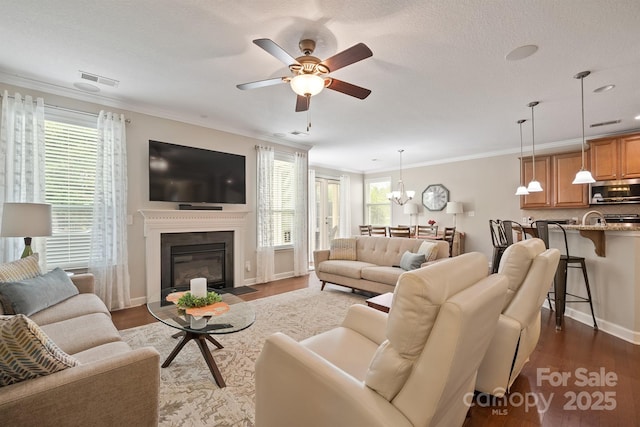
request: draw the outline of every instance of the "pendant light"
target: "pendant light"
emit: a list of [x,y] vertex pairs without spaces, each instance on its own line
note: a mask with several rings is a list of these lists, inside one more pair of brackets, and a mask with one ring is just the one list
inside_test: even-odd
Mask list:
[[517,121],[520,128],[520,184],[517,189],[515,195],[520,196],[529,194],[527,187],[524,186],[523,181],[522,169],[523,163],[523,144],[522,129],[522,125],[527,119],[521,119]]
[[584,86],[583,79],[589,75],[590,75],[590,71],[584,71],[575,75],[574,78],[580,79],[581,83],[581,108],[582,118],[582,140],[581,145],[582,161],[582,165],[580,171],[578,171],[572,183],[575,184],[586,184],[596,182],[592,175],[590,171],[585,170],[585,155],[584,151],[585,141],[584,109]]
[[532,133],[532,165],[533,169],[532,179],[529,183],[526,190],[530,193],[535,192],[539,192],[544,191],[539,181],[536,180],[535,173],[535,141],[534,118],[534,107],[540,103],[535,101],[528,104],[531,109]]
[[405,191],[405,189],[402,177],[402,154],[405,150],[401,149],[398,151],[400,155],[400,178],[398,182],[398,189],[387,194],[387,198],[391,201],[401,206],[405,205],[409,201],[414,197],[416,191],[409,190]]

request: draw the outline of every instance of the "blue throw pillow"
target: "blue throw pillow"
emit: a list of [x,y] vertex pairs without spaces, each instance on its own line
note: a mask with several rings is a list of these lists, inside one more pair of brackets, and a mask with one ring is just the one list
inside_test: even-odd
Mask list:
[[9,303],[14,314],[22,314],[29,316],[80,293],[65,271],[57,268],[43,275],[32,278],[14,282],[0,283],[0,295],[4,301]]
[[420,268],[421,264],[425,262],[425,255],[423,254],[412,253],[406,250],[402,257],[400,263],[400,267],[404,270],[412,270]]

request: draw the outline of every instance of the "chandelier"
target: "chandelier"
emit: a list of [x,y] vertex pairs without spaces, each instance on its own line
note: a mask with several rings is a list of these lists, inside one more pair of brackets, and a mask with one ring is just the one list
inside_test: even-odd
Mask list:
[[413,198],[415,194],[415,191],[405,191],[404,185],[402,177],[402,154],[404,150],[401,149],[397,151],[400,153],[400,178],[398,182],[397,190],[391,192],[387,194],[387,198],[391,201],[401,206],[405,204]]

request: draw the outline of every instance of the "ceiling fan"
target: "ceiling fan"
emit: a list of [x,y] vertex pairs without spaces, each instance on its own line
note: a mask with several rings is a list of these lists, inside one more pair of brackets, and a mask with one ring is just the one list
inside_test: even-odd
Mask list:
[[289,83],[293,91],[297,94],[296,107],[295,112],[308,111],[311,96],[320,93],[325,87],[360,99],[365,99],[372,91],[328,76],[329,73],[372,56],[372,51],[363,43],[359,43],[323,61],[312,55],[316,45],[314,40],[304,39],[299,42],[299,46],[303,55],[295,58],[270,39],[255,39],[254,43],[288,66],[293,75],[240,84],[236,85],[241,90],[252,89],[284,83]]

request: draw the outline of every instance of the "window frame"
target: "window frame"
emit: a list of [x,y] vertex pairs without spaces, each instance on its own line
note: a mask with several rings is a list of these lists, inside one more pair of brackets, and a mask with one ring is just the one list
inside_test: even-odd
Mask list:
[[[52,236],[47,239],[47,255],[46,270],[58,267],[68,271],[86,271],[88,267],[92,230],[95,181],[95,163],[97,159],[98,136],[96,116],[92,114],[45,106],[45,176],[50,179],[45,179],[45,202],[52,204]],[[75,151],[67,145],[59,150],[75,154],[76,164],[82,162],[84,170],[91,170],[91,161],[93,161],[93,173],[88,173],[89,177],[93,176],[94,181],[89,187],[86,180],[73,173],[74,167],[73,161],[62,165],[62,171],[66,168],[67,172],[59,174],[56,180],[52,180],[49,163],[65,157],[59,152],[52,156],[53,149],[51,146],[60,135],[51,135],[51,130],[47,131],[47,126],[49,122],[59,123],[63,126],[83,127],[92,130],[85,132],[77,129],[70,132],[68,142],[72,138],[79,137],[87,144],[87,150]],[[60,197],[61,189],[65,185],[58,182],[66,179],[70,181],[66,185],[75,196],[81,193],[84,201],[76,206],[72,203],[64,204],[51,198],[55,196]],[[69,232],[63,233],[56,232],[56,214],[61,215],[62,223],[71,224],[75,218],[84,218],[79,227],[70,228]],[[68,255],[68,259],[63,259],[65,249]],[[60,256],[56,259],[50,259],[55,254]],[[79,253],[86,253],[86,256],[79,257]],[[88,134],[92,134],[90,138],[82,138]],[[75,216],[73,212],[80,213],[79,217]]]
[[[277,209],[273,204],[271,213],[273,222],[273,234],[274,250],[288,250],[293,249],[294,234],[294,223],[293,225],[295,210],[295,195],[293,191],[295,179],[295,164],[294,153],[279,151],[274,151],[274,167],[273,196],[284,194],[282,190],[287,188],[289,197],[288,202],[292,204],[290,208],[284,208],[280,205]],[[276,162],[283,163],[287,163],[291,174],[291,180],[288,184],[282,181],[278,183],[276,179]],[[277,237],[278,230],[285,232],[283,224],[282,218],[283,214],[290,215],[290,232],[288,244],[284,238],[279,245]],[[281,215],[280,228],[276,223],[276,216]],[[274,202],[277,197],[273,197]]]
[[[374,203],[371,202],[371,184],[387,183],[389,187],[389,191],[392,191],[392,180],[390,176],[386,177],[378,177],[365,179],[364,186],[364,220],[366,224],[385,226],[392,226],[393,215],[392,202],[386,198],[386,202]],[[372,224],[370,216],[370,206],[387,206],[389,210],[389,224]]]

